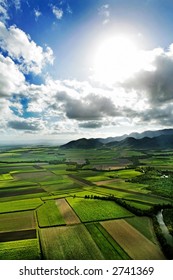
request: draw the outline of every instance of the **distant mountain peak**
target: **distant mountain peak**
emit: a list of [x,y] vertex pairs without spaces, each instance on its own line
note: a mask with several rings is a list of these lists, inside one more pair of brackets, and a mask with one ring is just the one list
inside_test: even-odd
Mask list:
[[164,130],[150,131],[145,131],[141,133],[139,133],[135,132],[128,135],[124,135],[116,137],[109,137],[105,139],[99,138],[94,139],[94,138],[87,139],[85,138],[79,138],[81,139],[71,141],[66,144],[61,146],[61,148],[72,149],[88,149],[92,148],[109,147],[126,147],[134,149],[172,149],[173,147],[173,129],[162,129]]

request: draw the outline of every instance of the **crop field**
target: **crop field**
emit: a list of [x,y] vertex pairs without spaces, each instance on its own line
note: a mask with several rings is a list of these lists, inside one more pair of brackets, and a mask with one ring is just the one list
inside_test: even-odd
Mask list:
[[37,239],[28,239],[24,240],[15,241],[5,242],[0,242],[0,260],[36,260],[41,258],[41,256],[39,244]]
[[155,232],[153,217],[154,213],[153,207],[169,207],[163,210],[163,216],[168,229],[172,234],[173,178],[173,152],[152,151],[146,152],[112,147],[100,149],[62,149],[58,147],[40,146],[13,147],[0,150],[0,259],[80,259],[113,259],[117,260],[140,259],[165,259]]
[[116,241],[112,239],[108,232],[98,223],[95,223],[93,224],[90,223],[86,225],[86,227],[90,233],[93,239],[101,251],[105,259],[114,259],[118,260],[126,259],[124,260],[130,259],[130,258],[126,252],[118,245]]
[[115,220],[113,221],[109,221],[101,222],[101,224],[118,243],[128,254],[132,259],[139,260],[141,259],[146,260],[163,260],[164,256],[159,247],[154,244],[148,239],[133,227],[123,220]]
[[16,231],[30,229],[35,229],[36,227],[36,221],[34,213],[34,211],[20,211],[22,212],[8,213],[4,214],[0,214],[0,233],[3,232]]
[[57,201],[56,199],[56,204],[58,208],[66,223],[66,224],[70,225],[68,224],[76,224],[80,223],[80,221],[78,217],[70,206],[65,199],[58,199]]
[[41,205],[43,203],[40,198],[32,198],[34,199],[19,200],[7,202],[1,202],[0,205],[0,213],[5,213],[18,211],[31,210],[35,209]]
[[67,200],[71,206],[83,222],[94,221],[105,220],[117,218],[128,217],[133,216],[133,214],[128,211],[114,202],[110,201],[95,200],[91,200],[76,198],[67,198]]
[[67,260],[74,260],[79,259],[83,260],[94,259],[104,259],[103,255],[93,240],[91,236],[84,225],[80,224],[81,225],[77,225],[66,227],[57,227],[42,229],[40,231],[41,242],[44,258],[54,260],[54,259]]
[[13,178],[10,173],[5,173],[7,174],[0,174],[0,181],[7,180],[12,180]]
[[51,201],[46,201],[43,205],[38,208],[36,212],[37,214],[38,221],[39,227],[53,226],[57,225],[61,225],[65,224],[65,222],[59,210],[55,204],[55,201],[53,200],[49,200]]
[[135,228],[140,232],[147,238],[152,241],[152,242],[156,244],[158,243],[157,240],[152,223],[151,218],[147,217],[135,217],[137,216],[130,218],[123,219]]

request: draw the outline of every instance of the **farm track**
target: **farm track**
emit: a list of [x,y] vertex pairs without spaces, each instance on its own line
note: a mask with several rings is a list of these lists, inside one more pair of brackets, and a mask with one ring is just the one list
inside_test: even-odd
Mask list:
[[81,222],[79,218],[68,203],[65,199],[57,199],[56,202],[56,204],[67,225],[70,225],[82,223]]
[[137,260],[164,260],[165,258],[161,250],[158,246],[154,244],[132,226],[122,219],[123,220],[118,220],[101,222],[101,224],[108,232],[113,238],[128,254],[132,259]]

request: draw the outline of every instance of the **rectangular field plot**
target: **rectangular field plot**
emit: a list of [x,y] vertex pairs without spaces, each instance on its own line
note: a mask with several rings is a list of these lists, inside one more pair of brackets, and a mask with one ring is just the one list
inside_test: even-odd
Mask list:
[[36,170],[33,172],[34,171],[30,172],[14,173],[13,176],[15,179],[20,180],[28,180],[33,182],[37,182],[40,181],[38,182],[45,181],[51,179],[51,180],[53,179],[57,179],[57,176],[50,172],[48,171]]
[[1,202],[0,205],[0,213],[5,213],[18,211],[27,210],[33,210],[35,209],[43,203],[40,198],[35,198],[31,199],[19,200],[7,202]]
[[0,242],[4,242],[20,240],[30,239],[34,239],[37,238],[36,229],[32,229],[30,230],[26,230],[10,232],[4,232],[0,233]]
[[56,205],[54,200],[49,200],[51,201],[46,201],[42,206],[38,208],[37,213],[38,223],[40,227],[54,226],[57,225],[64,225],[65,223],[65,222],[62,215],[61,214],[57,206]]
[[67,198],[67,200],[81,220],[83,222],[95,221],[112,219],[133,216],[133,214],[128,211],[114,202],[112,201],[108,201],[91,199],[71,198]]
[[101,224],[108,232],[114,239],[128,254],[132,259],[137,260],[164,260],[165,258],[159,247],[153,243],[138,231],[124,220],[115,220],[113,221],[109,221],[101,222]]
[[78,217],[73,210],[69,205],[65,199],[58,199],[57,201],[56,199],[56,204],[64,219],[67,225],[68,224],[76,224],[80,223],[80,221]]
[[10,188],[0,189],[0,196],[1,198],[13,196],[27,195],[38,194],[46,193],[47,192],[43,189],[39,187],[32,186],[28,187]]
[[104,256],[105,259],[108,260],[120,260],[124,259],[127,260],[131,258],[127,255],[127,254],[112,238],[102,226],[98,223],[93,223],[95,224],[90,223],[88,224],[86,224],[86,226],[92,237],[95,242],[101,251]]
[[0,232],[6,232],[23,230],[30,229],[35,229],[36,225],[35,214],[34,216],[34,211],[25,211],[23,212],[19,212],[3,214],[0,214]]
[[0,181],[0,190],[2,189],[6,190],[4,189],[13,188],[21,188],[28,187],[37,186],[37,183],[29,181],[24,181],[20,180],[20,181],[15,180],[11,180],[7,181],[3,180],[4,181]]
[[105,259],[98,247],[93,240],[91,236],[84,225],[80,224],[80,225],[71,226],[57,227],[41,229],[40,231],[41,243],[44,258],[50,260],[58,259],[61,260],[78,260],[101,259]]
[[5,242],[0,242],[0,260],[34,260],[41,259],[41,255],[40,250],[39,243],[37,239],[26,239],[28,240],[24,240]]

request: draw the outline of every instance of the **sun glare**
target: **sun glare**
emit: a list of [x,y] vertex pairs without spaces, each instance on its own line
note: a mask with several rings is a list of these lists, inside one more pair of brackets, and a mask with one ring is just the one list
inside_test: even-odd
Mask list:
[[111,83],[120,81],[120,82],[132,75],[137,71],[138,71],[140,67],[138,59],[138,49],[134,42],[126,37],[118,36],[116,37],[112,37],[102,42],[98,48],[95,57],[93,71],[94,69],[94,77],[97,81],[105,83]]

